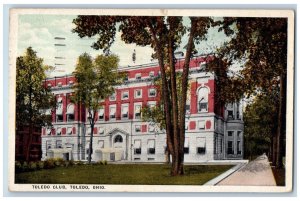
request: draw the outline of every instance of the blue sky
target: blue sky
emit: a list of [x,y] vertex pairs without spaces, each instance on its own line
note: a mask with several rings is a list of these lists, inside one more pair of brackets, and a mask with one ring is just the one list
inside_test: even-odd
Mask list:
[[[26,48],[30,46],[37,52],[38,56],[44,59],[44,64],[55,66],[57,63],[65,65],[56,65],[56,70],[48,76],[55,76],[69,74],[75,69],[76,61],[79,55],[85,52],[90,53],[93,57],[103,52],[100,50],[95,50],[90,47],[97,38],[79,38],[76,33],[72,33],[71,31],[74,26],[72,21],[77,15],[60,15],[38,14],[25,14],[19,15],[18,42],[18,57],[25,53]],[[119,66],[123,66],[134,65],[132,58],[133,51],[136,50],[136,60],[135,64],[143,64],[151,62],[151,55],[154,51],[149,47],[140,47],[133,44],[125,44],[120,38],[120,33],[117,33],[117,37],[115,42],[111,48],[111,51],[119,56],[120,60]],[[198,53],[202,53],[211,52],[213,48],[211,47],[219,46],[227,39],[224,34],[217,31],[217,28],[210,28],[208,35],[208,40],[203,42],[197,46]],[[187,36],[185,36],[180,49],[181,51],[186,43]],[[62,37],[67,38],[64,40],[55,40],[54,37]],[[54,43],[63,43],[67,46],[55,46]],[[189,24],[189,19],[185,17],[184,22]],[[66,59],[55,59],[55,57],[63,57]]]

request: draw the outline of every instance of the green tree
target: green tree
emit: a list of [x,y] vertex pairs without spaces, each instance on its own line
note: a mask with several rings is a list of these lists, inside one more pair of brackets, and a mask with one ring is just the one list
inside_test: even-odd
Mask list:
[[[168,16],[169,17],[159,16],[148,17],[144,16],[79,16],[72,21],[76,26],[74,30],[80,37],[87,37],[98,36],[97,41],[91,46],[96,49],[101,49],[105,52],[109,52],[110,46],[114,43],[117,27],[122,34],[121,36],[122,40],[129,44],[135,44],[139,46],[144,46],[148,45],[152,47],[154,51],[153,57],[157,58],[160,67],[161,77],[161,92],[164,110],[164,115],[166,127],[167,144],[172,156],[172,163],[171,176],[180,175],[184,174],[183,170],[185,129],[185,119],[186,97],[188,84],[189,64],[195,47],[195,43],[199,43],[204,39],[212,20],[207,17],[190,17],[190,25],[184,25],[182,17]],[[176,81],[175,58],[174,54],[181,44],[183,35],[188,32],[188,41],[186,45],[186,49],[182,75],[181,80],[182,88],[179,94],[177,90]],[[166,71],[170,69],[170,83],[168,83]],[[182,101],[178,104],[178,97],[182,97]],[[170,84],[170,88],[166,86]]]
[[72,101],[82,104],[86,107],[88,114],[88,118],[90,126],[91,132],[89,145],[88,162],[91,163],[91,156],[93,148],[92,145],[93,140],[94,126],[96,118],[96,113],[102,106],[100,103],[101,101],[111,95],[114,91],[114,87],[122,82],[123,77],[123,73],[118,72],[118,66],[119,58],[115,55],[98,55],[94,61],[88,53],[84,53],[79,56],[75,70],[73,74],[76,79],[76,83],[73,87],[74,91],[74,95]]
[[34,50],[30,46],[26,51],[24,55],[17,58],[16,63],[16,125],[17,131],[21,126],[25,126],[29,128],[29,132],[27,140],[25,143],[25,160],[28,161],[30,160],[30,147],[32,143],[33,131],[34,127],[52,126],[52,114],[48,115],[44,112],[48,109],[55,110],[55,98],[50,89],[44,86],[45,81],[46,77],[45,71],[49,70],[50,66],[43,65],[43,59],[39,58]]
[[255,97],[252,103],[248,104],[245,110],[243,117],[245,124],[244,136],[245,140],[245,156],[251,158],[255,157],[264,153],[267,153],[268,156],[271,156],[273,148],[274,137],[274,133],[276,133],[277,128],[277,124],[279,104],[279,96],[278,89],[274,89],[272,93],[268,95],[264,94],[259,95]]
[[244,95],[248,96],[260,94],[270,95],[273,89],[278,87],[279,99],[279,103],[277,123],[277,131],[273,134],[276,136],[274,144],[276,145],[273,150],[272,159],[273,164],[278,168],[282,167],[282,159],[284,151],[284,145],[283,140],[285,136],[286,106],[287,53],[287,18],[225,18],[221,21],[217,22],[216,25],[220,25],[220,31],[223,30],[227,36],[231,36],[231,40],[218,50],[218,55],[219,59],[224,60],[228,66],[229,65],[239,62],[243,64],[243,69],[237,74],[240,76],[234,76],[229,79],[229,84],[227,88],[227,92],[231,91],[235,91],[235,95],[230,98],[235,99],[242,97]]

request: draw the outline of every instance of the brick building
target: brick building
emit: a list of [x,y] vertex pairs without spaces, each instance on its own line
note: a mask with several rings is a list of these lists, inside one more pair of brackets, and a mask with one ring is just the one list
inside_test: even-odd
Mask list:
[[[160,70],[157,63],[143,65],[131,66],[120,68],[129,74],[123,84],[115,88],[115,93],[101,103],[104,107],[97,111],[93,142],[92,161],[106,160],[111,161],[118,161],[163,162],[167,159],[165,153],[166,145],[166,133],[155,124],[141,121],[141,110],[144,105],[155,106],[159,99],[159,90],[152,82],[153,78],[160,75]],[[196,162],[227,159],[243,159],[243,133],[244,127],[242,113],[242,102],[229,104],[224,107],[219,105],[215,99],[216,87],[215,77],[213,73],[209,73],[204,70],[206,64],[204,57],[200,56],[191,60],[189,77],[190,87],[187,100],[185,150],[185,162]],[[90,129],[85,108],[78,104],[70,103],[70,97],[75,79],[70,75],[46,79],[46,85],[51,88],[56,97],[58,107],[52,115],[54,125],[52,129],[42,128],[42,159],[54,157],[60,157],[70,160],[87,160],[89,149]],[[183,61],[179,59],[176,64],[177,71],[182,70]]]

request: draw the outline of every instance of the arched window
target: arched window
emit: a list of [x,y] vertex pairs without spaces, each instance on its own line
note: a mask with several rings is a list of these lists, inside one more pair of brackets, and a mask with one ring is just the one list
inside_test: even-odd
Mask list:
[[199,89],[198,94],[198,112],[207,112],[208,110],[208,92],[209,94],[208,88],[204,87],[203,87]]
[[70,122],[74,121],[75,117],[74,119],[75,109],[75,108],[74,104],[69,104],[67,107],[67,114],[66,112],[67,117],[67,121]]
[[114,140],[114,143],[122,143],[123,141],[123,139],[121,135],[117,135]]

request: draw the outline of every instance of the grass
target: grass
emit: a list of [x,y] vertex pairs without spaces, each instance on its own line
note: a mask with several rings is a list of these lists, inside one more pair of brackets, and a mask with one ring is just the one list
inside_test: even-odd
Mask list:
[[52,169],[35,171],[31,172],[17,173],[15,176],[15,183],[30,184],[32,183],[37,184],[109,184],[126,184],[149,185],[201,185],[231,168],[231,165],[192,165],[183,167],[186,175],[174,177],[170,176],[170,166],[163,164],[110,164],[106,165],[85,165],[66,167],[59,167]]
[[273,174],[276,181],[277,186],[285,186],[285,170],[284,168],[278,169],[277,170],[274,166],[274,168],[272,168]]

